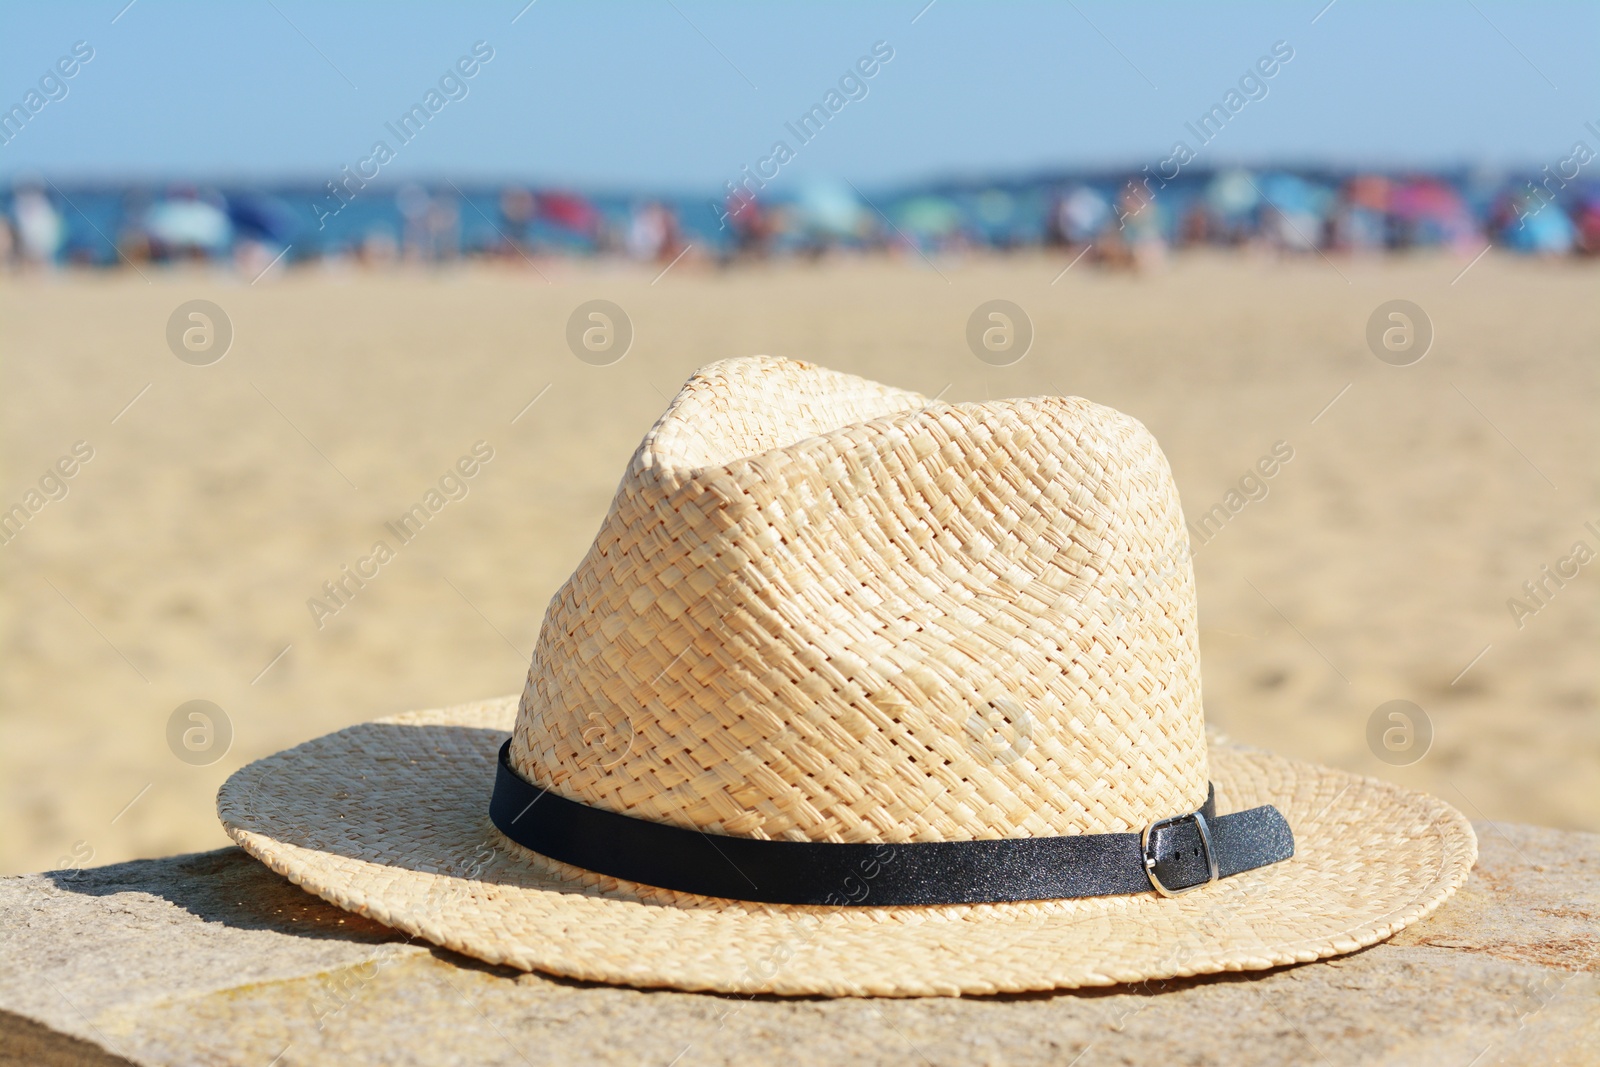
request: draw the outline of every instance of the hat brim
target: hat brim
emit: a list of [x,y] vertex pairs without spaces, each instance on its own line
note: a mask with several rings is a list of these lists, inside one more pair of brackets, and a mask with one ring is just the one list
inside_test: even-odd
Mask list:
[[1288,861],[1232,877],[1176,899],[1149,894],[1026,903],[900,907],[791,907],[692,896],[591,874],[528,851],[499,835],[487,815],[498,750],[512,728],[518,699],[507,698],[387,718],[342,730],[248,765],[232,775],[219,792],[218,811],[226,830],[243,849],[295,883],[336,905],[442,946],[497,964],[610,983],[746,994],[910,996],[980,994],[1105,985],[1308,962],[1368,946],[1429,915],[1464,882],[1476,858],[1476,836],[1464,816],[1443,801],[1389,783],[1214,740],[1209,759],[1219,812],[1276,804],[1294,831],[1297,853]]

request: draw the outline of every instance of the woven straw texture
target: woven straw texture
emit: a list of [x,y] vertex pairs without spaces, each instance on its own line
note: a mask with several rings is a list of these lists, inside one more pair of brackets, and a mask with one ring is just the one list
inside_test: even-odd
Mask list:
[[1133,418],[1074,397],[950,405],[803,363],[760,357],[718,362],[695,374],[636,452],[593,547],[546,612],[513,738],[512,763],[527,780],[592,806],[694,829],[746,837],[859,842],[951,840],[1128,831],[1203,803],[1207,780],[1193,584],[1178,493],[1155,439]]
[[[1471,826],[1448,804],[1373,780],[1206,741],[1201,696],[1194,586],[1178,495],[1162,452],[1137,420],[1074,397],[950,405],[799,362],[759,357],[714,363],[693,376],[635,453],[593,547],[547,610],[522,698],[413,714],[345,730],[241,769],[218,795],[227,832],[275,870],[334,903],[487,961],[611,982],[749,993],[923,995],[1047,989],[1271,966],[1354,951],[1426,915],[1463,882],[1477,854]],[[1169,901],[1152,894],[1073,901],[899,908],[788,907],[695,897],[597,876],[535,855],[497,834],[486,817],[497,747],[510,730],[513,764],[527,780],[589,805],[714,834],[818,841],[903,842],[1130,831],[1200,806],[1214,781],[1220,813],[1271,802],[1296,834],[1296,858]],[[870,877],[840,893],[870,900]]]
[[1275,803],[1295,830],[1296,856],[1283,863],[1235,876],[1174,900],[1151,894],[1036,903],[889,908],[786,907],[688,896],[589,874],[522,849],[499,835],[486,816],[497,750],[512,726],[518,701],[506,699],[408,715],[349,728],[253,763],[230,778],[219,795],[219,812],[231,837],[268,866],[324,899],[428,941],[494,963],[611,983],[741,993],[903,996],[977,994],[1100,985],[1306,962],[1366,947],[1427,916],[1465,880],[1476,856],[1476,839],[1464,816],[1440,800],[1380,781],[1215,742],[1210,753],[1219,812]]

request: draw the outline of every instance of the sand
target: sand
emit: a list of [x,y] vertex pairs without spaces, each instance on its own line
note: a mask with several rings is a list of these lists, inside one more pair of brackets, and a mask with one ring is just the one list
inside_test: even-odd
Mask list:
[[[1182,258],[1160,276],[1105,275],[1049,257],[771,266],[722,275],[686,260],[653,284],[655,271],[559,264],[528,268],[364,275],[309,272],[246,282],[213,273],[3,278],[3,508],[20,502],[58,462],[75,473],[0,551],[5,596],[0,628],[0,872],[100,863],[224,845],[212,801],[223,778],[249,760],[365,718],[519,690],[546,602],[593,537],[627,457],[678,385],[701,362],[756,351],[801,358],[956,400],[1071,392],[1133,413],[1163,442],[1192,520],[1221,502],[1273,448],[1293,454],[1196,554],[1207,715],[1235,738],[1432,791],[1470,815],[1600,831],[1600,736],[1595,659],[1600,559],[1531,600],[1522,585],[1600,538],[1596,477],[1600,275],[1594,267],[1488,257],[1458,279],[1465,262]],[[637,333],[626,359],[604,368],[578,361],[564,342],[567,315],[593,297],[624,306]],[[1029,312],[1037,335],[1029,355],[1008,368],[978,361],[964,341],[968,313],[997,296]],[[1425,359],[1404,368],[1379,362],[1365,342],[1368,315],[1393,297],[1423,305],[1438,335]],[[166,345],[168,315],[196,297],[221,304],[235,327],[229,354],[209,367],[181,363]],[[1391,699],[1415,702],[1433,726],[1429,751],[1405,767],[1379,760],[1368,743],[1369,718]],[[385,529],[466,458],[475,473],[408,544]],[[306,606],[383,539],[395,554],[336,612]],[[194,753],[168,738],[175,708],[198,699],[222,708],[233,736],[190,734]]]

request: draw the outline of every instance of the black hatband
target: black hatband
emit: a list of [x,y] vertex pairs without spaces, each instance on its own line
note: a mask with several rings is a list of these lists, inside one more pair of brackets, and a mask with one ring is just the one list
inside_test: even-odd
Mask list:
[[1214,788],[1200,811],[1151,824],[1147,847],[1136,832],[893,844],[841,843],[754,839],[712,834],[639,819],[584,805],[528,783],[509,766],[509,740],[501,749],[489,816],[496,827],[512,841],[550,858],[603,875],[692,894],[778,904],[888,906],[1028,901],[1139,893],[1157,890],[1173,894],[1293,856],[1293,834],[1278,810],[1270,805],[1220,816],[1214,815]]

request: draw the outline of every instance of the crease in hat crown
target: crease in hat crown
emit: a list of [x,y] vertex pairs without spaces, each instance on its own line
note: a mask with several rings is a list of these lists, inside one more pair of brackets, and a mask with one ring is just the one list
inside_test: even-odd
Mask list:
[[752,356],[710,364],[692,376],[636,451],[592,548],[547,608],[512,736],[511,765],[530,782],[582,803],[656,822],[733,836],[818,841],[932,841],[1132,831],[1203,804],[1208,780],[1193,577],[1177,488],[1155,439],[1136,419],[1073,396],[951,404],[797,361]]

